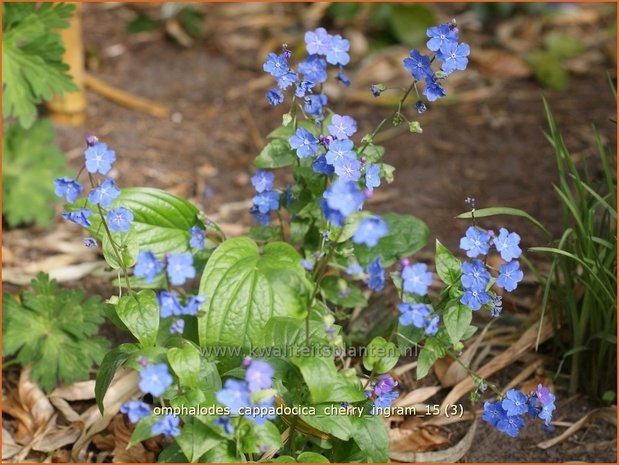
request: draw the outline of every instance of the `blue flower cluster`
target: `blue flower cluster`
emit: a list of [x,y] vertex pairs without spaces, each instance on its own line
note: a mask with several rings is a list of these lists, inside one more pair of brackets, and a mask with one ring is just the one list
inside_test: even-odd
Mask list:
[[[259,360],[254,360],[247,358],[243,364],[246,368],[244,380],[227,379],[221,390],[216,393],[216,398],[219,403],[229,408],[232,415],[239,416],[241,409],[252,407],[273,407],[275,399],[274,395],[263,398],[258,402],[254,402],[253,396],[263,397],[264,391],[272,388],[273,384],[274,369],[266,362]],[[257,425],[262,425],[268,420],[274,419],[276,415],[257,415],[245,414],[244,416]],[[221,417],[217,423],[224,428],[224,431],[229,434],[233,432],[229,417]]]
[[249,210],[255,221],[264,226],[269,224],[271,215],[271,211],[275,211],[279,209],[280,203],[280,195],[277,191],[273,190],[274,177],[273,173],[263,170],[258,170],[255,175],[250,179],[257,193],[252,199],[253,205]]
[[[434,101],[446,95],[440,82],[455,71],[466,69],[471,48],[465,43],[458,43],[458,29],[455,22],[451,22],[428,28],[426,33],[429,38],[426,45],[429,50],[435,54],[431,57],[422,54],[416,49],[410,50],[410,56],[404,59],[404,67],[409,71],[416,82],[425,80],[425,86],[423,93],[429,101]],[[431,66],[435,60],[442,63],[440,70],[435,72]],[[418,113],[423,113],[426,109],[423,102],[417,102]],[[376,96],[376,88],[371,92]]]
[[523,273],[520,269],[519,258],[522,252],[519,246],[520,237],[517,233],[511,232],[504,228],[500,228],[498,236],[495,236],[494,232],[480,229],[474,226],[469,226],[460,241],[460,248],[466,251],[466,255],[473,260],[463,262],[461,266],[461,281],[464,293],[459,301],[475,311],[479,310],[484,304],[488,306],[493,316],[499,316],[501,309],[501,298],[487,289],[492,278],[486,263],[476,257],[488,255],[492,244],[505,262],[499,266],[495,284],[506,291],[511,292],[516,289],[518,284],[523,278]]
[[509,390],[504,398],[495,402],[484,402],[484,412],[482,418],[500,431],[512,437],[517,437],[520,431],[525,425],[524,415],[528,414],[533,417],[543,420],[546,429],[551,429],[551,424],[552,416],[555,409],[555,396],[545,387],[539,384],[536,391],[531,393],[527,396],[521,391],[513,389]]
[[399,392],[394,388],[397,386],[397,382],[388,374],[384,374],[377,379],[372,385],[372,389],[365,392],[367,398],[373,400],[373,406],[371,412],[372,416],[380,413],[376,409],[382,409],[390,407],[394,401],[398,398]]
[[[160,363],[153,365],[148,365],[143,368],[140,373],[140,380],[138,385],[141,391],[145,394],[149,394],[155,397],[161,396],[172,383],[173,379],[169,372],[166,363]],[[142,401],[136,400],[130,400],[121,405],[120,412],[128,415],[130,422],[135,423],[142,419],[151,415],[151,409],[149,405]],[[178,416],[172,415],[165,415],[157,422],[153,424],[151,431],[154,434],[162,434],[166,436],[173,437],[180,435],[180,430],[179,426],[180,420]]]
[[327,65],[339,66],[337,80],[347,86],[351,83],[342,69],[350,60],[349,52],[350,42],[339,35],[331,35],[322,27],[305,33],[305,43],[308,56],[298,64],[297,71],[291,68],[289,62],[292,52],[284,46],[281,54],[269,53],[262,69],[275,78],[277,87],[272,88],[266,92],[267,101],[272,105],[279,105],[285,101],[283,91],[293,87],[295,98],[303,99],[304,103],[303,109],[306,114],[312,116],[315,120],[320,121],[324,118],[323,109],[327,102],[326,94],[313,94],[314,87],[328,81]]
[[[122,207],[106,210],[111,207],[113,202],[121,193],[111,178],[106,177],[103,181],[93,187],[86,197],[91,204],[100,206],[106,213],[107,224],[111,232],[128,232],[134,219],[133,212],[129,209]],[[86,170],[92,175],[96,174],[107,175],[112,168],[112,164],[116,161],[116,154],[106,144],[99,142],[95,136],[88,136],[87,141],[87,147],[84,153]],[[59,197],[64,197],[68,203],[75,203],[84,191],[84,187],[76,180],[68,177],[55,178],[55,194]],[[92,225],[90,219],[92,212],[90,208],[85,207],[79,209],[63,212],[62,217],[87,229]],[[96,246],[96,242],[88,241],[85,246],[91,247]]]
[[[438,327],[440,320],[439,315],[433,313],[430,306],[424,303],[417,302],[413,303],[409,302],[402,302],[397,306],[400,312],[399,323],[404,326],[414,326],[418,328],[423,329],[426,335],[433,336],[438,332]],[[427,270],[427,265],[423,263],[418,263],[411,265],[407,258],[401,261],[402,267],[401,275],[402,283],[402,291],[411,295],[415,299],[422,298],[428,294],[428,290],[432,282],[432,273]]]

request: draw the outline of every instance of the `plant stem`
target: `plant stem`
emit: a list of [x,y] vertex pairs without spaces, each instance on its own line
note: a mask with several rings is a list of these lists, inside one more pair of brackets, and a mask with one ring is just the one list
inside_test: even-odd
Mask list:
[[482,378],[473,370],[467,365],[462,362],[457,355],[457,354],[449,349],[447,349],[446,353],[464,369],[469,375],[473,380],[477,380],[485,382],[489,388],[493,390],[499,397],[503,397],[503,393],[499,390],[497,386],[492,383],[487,382],[486,380]]

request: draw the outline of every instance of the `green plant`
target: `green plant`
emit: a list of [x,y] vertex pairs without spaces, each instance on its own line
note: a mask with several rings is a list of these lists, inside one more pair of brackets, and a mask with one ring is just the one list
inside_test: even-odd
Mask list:
[[32,363],[31,379],[48,392],[60,382],[68,383],[88,379],[90,368],[101,361],[108,347],[106,338],[96,336],[103,319],[103,309],[104,305],[98,296],[84,299],[84,292],[80,289],[70,290],[58,288],[55,280],[50,280],[46,274],[41,273],[31,282],[32,292],[22,291],[18,299],[6,293],[3,296],[3,309],[2,313],[3,331],[3,357],[15,356],[15,361],[23,366]]
[[74,10],[74,6],[69,4],[4,2],[2,22],[3,28],[2,56],[3,108],[4,125],[3,134],[3,215],[11,227],[22,223],[33,222],[42,226],[48,226],[53,216],[48,204],[53,195],[52,180],[66,172],[64,158],[53,142],[54,136],[53,128],[49,122],[37,122],[37,104],[63,93],[78,90],[68,73],[68,66],[62,62],[64,47],[57,30],[68,27],[68,19]]
[[[615,171],[616,162],[609,150],[602,142],[597,130],[593,129],[599,161],[599,175],[584,161],[580,168],[576,165],[557,127],[549,105],[544,101],[550,132],[547,137],[554,149],[559,173],[559,181],[555,188],[561,203],[564,231],[553,247],[537,247],[530,250],[549,254],[554,258],[549,273],[544,279],[545,287],[544,297],[551,295],[553,303],[553,320],[556,336],[555,340],[564,360],[570,360],[570,393],[580,388],[595,398],[601,398],[607,390],[616,390],[616,373],[617,277],[616,273],[617,239],[616,227],[617,221],[617,199]],[[562,337],[566,329],[570,335],[566,342]]]

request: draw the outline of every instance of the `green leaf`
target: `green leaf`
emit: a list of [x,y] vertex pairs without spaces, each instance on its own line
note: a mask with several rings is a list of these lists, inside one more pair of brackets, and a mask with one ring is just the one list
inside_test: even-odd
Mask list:
[[419,47],[427,42],[426,29],[431,26],[435,25],[437,21],[434,13],[428,6],[419,4],[396,4],[391,6],[391,13],[389,17],[389,22],[393,33],[400,42],[410,47]]
[[276,458],[271,460],[267,460],[267,462],[278,463],[296,463],[296,461],[293,457],[286,455],[281,455]]
[[132,334],[136,337],[142,346],[151,346],[155,344],[159,326],[159,307],[154,290],[145,289],[133,295],[126,295],[121,298],[117,307],[117,315],[127,327]]
[[30,6],[17,6],[3,2],[3,24],[8,28],[3,30],[2,55],[3,111],[4,119],[13,116],[18,118],[21,125],[26,128],[31,126],[37,117],[36,105],[66,91],[77,91],[78,87],[72,81],[68,73],[69,67],[62,62],[64,47],[57,30],[68,26],[67,20],[74,10],[74,6],[67,4],[45,4],[38,7]]
[[184,417],[184,425],[179,436],[175,438],[176,442],[187,459],[191,462],[198,462],[201,456],[219,444],[222,439],[204,423],[193,417]]
[[564,64],[561,58],[548,51],[540,50],[536,50],[526,55],[525,59],[533,68],[535,78],[544,86],[556,90],[563,90],[567,89],[569,82],[569,73]]
[[467,331],[472,319],[472,311],[468,306],[454,302],[446,310],[443,314],[443,318],[446,329],[452,343],[455,344],[459,342]]
[[444,356],[445,352],[439,341],[435,338],[427,338],[425,343],[419,354],[417,368],[417,379],[421,379],[427,375],[430,369],[435,362],[435,361]]
[[56,281],[51,279],[44,273],[40,273],[31,283],[33,292],[21,291],[19,301],[6,292],[3,296],[3,310],[2,314],[3,330],[2,346],[4,356],[16,354],[16,362],[23,366],[32,364],[31,380],[48,392],[60,382],[70,383],[88,379],[91,366],[102,361],[109,343],[103,338],[96,335],[103,320],[103,304],[98,296],[85,299],[84,291],[80,289],[58,289]]
[[544,35],[544,43],[549,53],[561,59],[567,59],[575,57],[583,53],[584,49],[582,42],[576,37],[560,32],[550,32]]
[[178,376],[182,384],[190,388],[194,388],[198,385],[201,366],[200,353],[196,347],[186,341],[181,348],[171,347],[168,351],[168,359],[170,366]]
[[132,447],[137,444],[156,435],[152,432],[152,428],[154,424],[161,420],[161,416],[150,415],[139,420],[129,440],[127,447]]
[[365,416],[361,417],[350,417],[353,428],[353,438],[355,442],[365,456],[365,461],[374,463],[379,462],[388,462],[389,439],[383,418],[380,416]]
[[458,283],[461,275],[461,261],[455,257],[452,252],[445,247],[436,239],[436,252],[435,256],[436,268],[437,273],[443,282],[449,286],[453,285]]
[[387,213],[381,217],[387,224],[389,228],[388,234],[379,240],[378,244],[374,247],[370,248],[363,244],[354,246],[355,250],[355,254],[360,264],[365,267],[377,256],[380,258],[382,267],[387,267],[396,262],[399,258],[411,255],[425,246],[427,242],[429,233],[427,225],[419,219],[410,215],[402,215],[394,213]]
[[[305,321],[299,319],[287,317],[273,317],[267,323],[264,329],[263,338],[257,345],[259,347],[278,347],[282,348],[301,347],[306,343]],[[327,346],[328,342],[324,328],[324,324],[317,321],[310,321],[310,345],[323,344]]]
[[296,152],[291,147],[287,140],[275,139],[266,145],[259,155],[255,158],[254,163],[255,167],[266,169],[279,168],[292,165],[297,159]]
[[188,462],[186,457],[181,450],[179,446],[176,442],[172,442],[166,447],[162,450],[157,459],[157,463],[186,463]]
[[314,452],[309,451],[305,451],[298,455],[297,460],[298,463],[330,463],[328,459],[322,455]]
[[[158,189],[148,188],[126,188],[121,190],[121,194],[112,202],[112,209],[120,206],[130,209],[134,215],[134,220],[131,225],[131,230],[140,246],[140,250],[150,250],[161,260],[166,253],[178,253],[190,251],[189,243],[190,235],[189,231],[192,226],[202,223],[198,220],[198,209],[186,200],[180,197]],[[101,223],[101,217],[97,214],[93,214],[90,219],[92,224],[88,231],[101,242],[105,233]],[[66,207],[74,210],[81,207],[79,202]]]
[[305,316],[309,299],[310,286],[300,262],[301,258],[294,248],[286,243],[276,242],[267,244],[261,253],[257,246],[251,239],[241,237],[227,240],[216,249],[206,266],[201,280],[199,293],[207,298],[203,307],[204,311],[198,317],[199,333],[201,346],[242,346],[247,347],[261,341],[266,323],[274,316],[284,316],[301,318]]
[[369,163],[375,163],[380,160],[383,156],[385,152],[385,148],[382,146],[378,146],[373,144],[369,144],[363,151],[362,155],[366,158]]
[[386,340],[382,337],[376,337],[367,345],[363,360],[363,364],[366,370],[375,372],[377,374],[382,374],[387,372],[395,366],[399,359],[399,350],[395,344]]
[[136,344],[126,343],[120,345],[105,355],[97,372],[95,388],[95,398],[100,412],[103,414],[104,410],[103,400],[109,386],[118,368],[121,367],[138,348]]
[[15,124],[11,125],[5,123],[2,159],[2,194],[3,215],[9,226],[16,226],[23,223],[33,222],[41,226],[49,226],[54,215],[53,203],[57,198],[54,192],[54,179],[67,174],[64,156],[54,142],[55,136],[52,124],[47,120],[39,120],[31,128],[26,130]]
[[300,415],[300,418],[313,428],[345,441],[349,440],[353,432],[352,424],[348,415],[332,415],[333,407],[340,408],[341,404],[332,404],[327,404],[316,405],[316,415]]
[[[102,241],[102,252],[107,263],[114,269],[118,269],[124,267],[132,267],[136,262],[140,247],[139,241],[138,241],[134,230],[133,229],[126,233],[113,233],[112,240],[106,235],[103,236]],[[117,252],[118,252],[123,263],[119,263]]]
[[207,452],[199,459],[198,463],[223,463],[238,462],[238,457],[235,450],[234,443],[231,441],[220,441],[218,445]]
[[243,435],[241,443],[241,452],[246,453],[257,453],[263,450],[280,449],[283,445],[280,433],[275,425],[272,422],[268,421],[261,425],[254,425],[251,430],[251,431]]
[[322,280],[320,286],[327,300],[339,306],[346,308],[365,307],[368,303],[360,289],[344,280],[333,276],[328,276]]
[[[476,218],[479,218],[504,215],[521,217],[525,218],[547,235],[550,236],[550,234],[546,228],[538,221],[526,212],[520,209],[505,207],[491,207],[475,210],[474,214]],[[455,217],[461,219],[469,219],[473,217],[470,211],[461,214]]]

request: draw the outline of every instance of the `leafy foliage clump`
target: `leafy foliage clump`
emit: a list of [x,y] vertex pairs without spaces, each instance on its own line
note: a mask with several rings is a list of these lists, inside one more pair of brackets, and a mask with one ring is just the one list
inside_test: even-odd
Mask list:
[[107,339],[96,335],[103,320],[104,305],[98,296],[84,299],[84,292],[80,289],[58,289],[56,280],[50,280],[46,274],[40,273],[32,282],[32,292],[23,291],[18,300],[6,292],[3,297],[3,356],[10,356],[16,354],[16,361],[23,365],[32,363],[32,379],[48,392],[59,382],[67,383],[87,379],[92,363],[99,363],[108,349]]
[[22,126],[28,128],[33,124],[37,116],[36,105],[43,100],[50,100],[54,94],[61,94],[66,91],[74,91],[79,90],[67,72],[69,67],[62,62],[64,47],[61,37],[53,31],[69,26],[67,20],[73,12],[75,6],[67,4],[41,3],[11,3],[3,3],[2,79],[3,87],[3,117],[17,117]]
[[15,226],[21,223],[33,222],[42,226],[50,225],[54,212],[50,207],[51,202],[55,199],[53,179],[62,175],[66,171],[64,155],[54,143],[54,131],[50,122],[46,120],[39,120],[30,129],[25,129],[17,125],[11,125],[4,131],[2,160],[3,168],[3,215],[10,226]]

